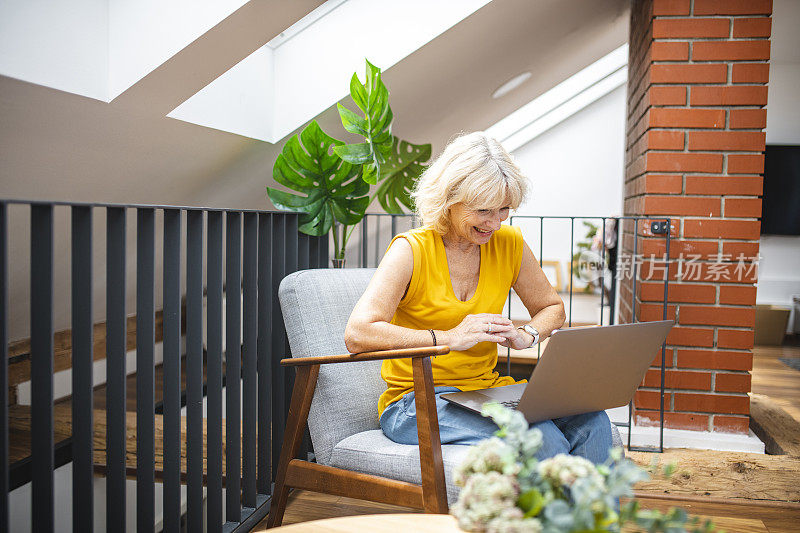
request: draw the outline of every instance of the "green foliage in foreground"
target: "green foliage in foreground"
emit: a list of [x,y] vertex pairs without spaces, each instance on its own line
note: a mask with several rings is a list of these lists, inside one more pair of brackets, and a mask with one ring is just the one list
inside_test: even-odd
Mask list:
[[665,513],[653,510],[642,510],[636,500],[630,499],[623,507],[619,506],[619,497],[633,498],[633,484],[650,478],[648,473],[628,459],[622,457],[622,449],[611,449],[610,457],[604,464],[596,465],[581,457],[562,454],[540,461],[534,457],[543,442],[539,429],[530,429],[523,415],[495,403],[484,404],[482,414],[493,419],[500,429],[495,436],[471,448],[464,461],[455,471],[455,482],[463,487],[458,501],[450,510],[464,530],[478,532],[524,532],[543,533],[620,531],[622,525],[631,522],[650,532],[678,533],[715,531],[713,525],[708,522],[699,527],[697,519],[690,519],[683,509],[672,509]]

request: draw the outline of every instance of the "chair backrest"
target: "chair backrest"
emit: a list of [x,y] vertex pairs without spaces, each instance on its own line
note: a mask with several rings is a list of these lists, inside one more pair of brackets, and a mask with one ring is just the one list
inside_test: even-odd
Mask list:
[[[344,332],[349,317],[357,301],[363,293],[375,269],[318,269],[294,272],[283,279],[279,288],[279,298],[290,345],[292,357],[334,355],[348,353],[344,343]],[[364,431],[379,428],[377,405],[378,398],[387,386],[380,376],[381,361],[371,361],[322,365],[308,419],[308,424],[317,462],[327,465],[335,445],[348,436]]]

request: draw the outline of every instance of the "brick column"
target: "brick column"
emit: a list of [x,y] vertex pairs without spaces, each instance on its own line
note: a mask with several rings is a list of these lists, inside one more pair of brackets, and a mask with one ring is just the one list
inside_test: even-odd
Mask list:
[[[665,425],[672,428],[747,433],[749,422],[749,403],[757,272],[763,172],[772,3],[768,0],[633,0],[631,12],[624,214],[672,217],[669,277],[669,317],[678,316],[678,324],[669,336],[666,357]],[[636,314],[639,320],[660,320],[662,312],[665,242],[640,226],[636,244],[641,266],[641,283],[636,286]],[[659,424],[660,351],[635,398],[637,424]],[[621,320],[631,320],[632,283],[621,280]],[[633,224],[623,224],[622,258],[633,253]]]

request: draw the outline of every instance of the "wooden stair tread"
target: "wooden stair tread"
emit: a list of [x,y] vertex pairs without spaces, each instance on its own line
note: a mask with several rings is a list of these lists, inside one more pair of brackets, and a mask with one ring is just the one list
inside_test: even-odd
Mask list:
[[[95,468],[98,473],[104,473],[106,465],[106,410],[94,410],[94,460]],[[136,467],[136,412],[126,412],[126,467],[129,477],[135,477]],[[155,470],[157,479],[163,472],[163,415],[156,414],[154,418],[155,432],[154,448]],[[181,461],[180,471],[183,476],[187,471],[186,465],[187,459],[186,446],[187,442],[186,435],[186,427],[187,421],[186,416],[181,416]],[[207,419],[203,419],[203,472],[207,472]],[[222,467],[224,473],[225,469],[226,431],[224,418],[221,425],[222,443]]]
[[[9,460],[11,464],[30,458],[30,406],[13,405],[9,407]],[[105,472],[106,464],[106,411],[102,409],[94,409],[94,462],[96,471],[100,474]],[[58,444],[68,440],[72,434],[72,426],[71,407],[69,403],[59,403],[54,405],[54,442]],[[129,477],[134,477],[136,470],[136,412],[127,411],[126,416],[127,437],[126,442],[126,467]],[[154,444],[156,477],[163,473],[163,415],[154,414],[155,438]],[[186,416],[181,418],[181,473],[186,474]],[[203,419],[203,467],[206,472],[207,428],[207,419]],[[225,467],[225,439],[226,431],[224,418],[221,425],[222,440],[222,456],[223,472]]]

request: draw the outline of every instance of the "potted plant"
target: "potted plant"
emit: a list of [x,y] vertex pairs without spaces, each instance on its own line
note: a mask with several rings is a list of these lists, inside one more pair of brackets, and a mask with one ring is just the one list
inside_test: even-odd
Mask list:
[[336,104],[345,131],[364,137],[364,142],[348,144],[325,133],[316,121],[312,120],[299,135],[291,137],[284,145],[273,166],[273,177],[276,182],[300,194],[267,187],[267,194],[276,208],[302,213],[299,230],[307,235],[320,236],[332,231],[334,244],[334,266],[344,267],[345,248],[354,228],[364,216],[367,209],[376,198],[386,213],[403,214],[403,208],[412,210],[411,190],[431,155],[431,144],[416,145],[399,139],[390,133],[394,116],[389,103],[389,92],[382,80],[380,69],[366,61],[366,80],[362,84],[355,72],[350,81],[350,95],[361,113],[354,112],[344,106]]

